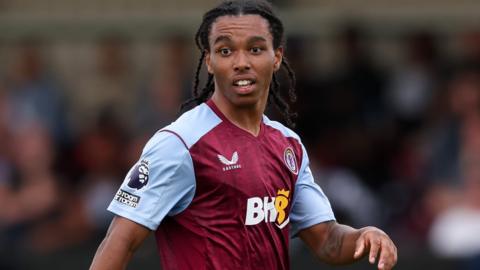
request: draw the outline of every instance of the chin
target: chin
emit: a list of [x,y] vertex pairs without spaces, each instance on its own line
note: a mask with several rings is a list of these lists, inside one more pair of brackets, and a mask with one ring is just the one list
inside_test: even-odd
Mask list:
[[234,106],[243,108],[247,108],[254,107],[259,103],[260,99],[258,96],[252,95],[238,95],[231,99],[230,100],[230,101]]

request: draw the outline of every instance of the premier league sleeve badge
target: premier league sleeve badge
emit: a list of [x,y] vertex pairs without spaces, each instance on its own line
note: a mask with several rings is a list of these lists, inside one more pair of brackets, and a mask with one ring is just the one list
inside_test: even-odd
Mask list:
[[127,176],[126,179],[128,182],[128,187],[139,190],[145,186],[147,185],[149,178],[149,162],[146,160],[142,160],[134,166],[130,171]]

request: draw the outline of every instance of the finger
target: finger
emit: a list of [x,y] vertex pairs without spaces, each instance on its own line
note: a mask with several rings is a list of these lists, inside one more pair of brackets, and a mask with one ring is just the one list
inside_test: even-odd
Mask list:
[[391,244],[393,248],[393,261],[391,267],[392,268],[396,265],[398,258],[398,252],[397,248],[393,242]]
[[370,248],[369,258],[369,262],[372,264],[374,264],[380,248],[380,240],[376,239],[378,240],[371,241]]
[[354,255],[354,259],[357,259],[364,255],[365,247],[365,243],[364,238],[360,238],[356,241],[356,245]]
[[379,265],[378,269],[381,270],[390,270],[394,267],[390,264],[382,264],[384,265],[380,267]]
[[383,266],[378,268],[378,269],[383,270],[389,270],[393,269],[393,268],[395,264],[393,263],[384,263]]
[[393,267],[397,262],[398,258],[398,250],[396,246],[394,246],[396,245],[392,243],[392,244],[394,248],[394,256],[395,254],[394,259],[394,263]]
[[380,254],[378,262],[378,269],[384,270],[386,269],[390,269],[392,268],[390,267],[394,265],[395,257],[395,250],[393,246],[389,243],[385,241],[382,241]]

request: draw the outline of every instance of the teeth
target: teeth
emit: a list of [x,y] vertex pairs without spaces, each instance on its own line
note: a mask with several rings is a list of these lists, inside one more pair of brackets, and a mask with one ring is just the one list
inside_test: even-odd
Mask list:
[[250,80],[240,80],[235,83],[235,84],[239,86],[244,86],[248,85],[252,83]]

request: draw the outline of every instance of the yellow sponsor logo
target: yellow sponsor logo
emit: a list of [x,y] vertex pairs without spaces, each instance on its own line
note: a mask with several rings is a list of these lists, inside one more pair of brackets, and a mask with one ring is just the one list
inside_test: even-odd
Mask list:
[[290,191],[285,189],[278,189],[276,197],[252,197],[247,200],[247,205],[245,223],[247,225],[256,225],[263,221],[264,222],[269,222],[274,223],[281,229],[285,227],[289,222],[288,214],[287,209],[289,205],[290,201]]
[[287,215],[284,210],[288,207],[289,201],[289,197],[290,191],[282,189],[277,191],[277,196],[275,199],[275,208],[278,214],[277,216],[277,220],[276,221],[278,225],[282,224],[285,220]]

